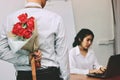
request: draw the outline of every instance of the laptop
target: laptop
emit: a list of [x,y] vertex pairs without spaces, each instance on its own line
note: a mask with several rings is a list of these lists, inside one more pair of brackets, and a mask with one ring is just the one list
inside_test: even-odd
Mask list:
[[116,76],[119,76],[120,74],[120,54],[118,55],[114,55],[110,56],[107,66],[107,68],[104,73],[100,74],[94,73],[87,74],[87,76],[91,77],[100,78],[108,78]]

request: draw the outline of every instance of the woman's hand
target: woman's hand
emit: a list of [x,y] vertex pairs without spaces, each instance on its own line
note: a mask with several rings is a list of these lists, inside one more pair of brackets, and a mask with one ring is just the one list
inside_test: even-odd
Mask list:
[[97,69],[92,69],[94,70],[89,70],[89,73],[97,73],[101,72]]
[[108,68],[104,67],[100,67],[99,69],[103,72],[106,72],[104,71]]
[[106,68],[107,67],[101,67],[98,69],[89,70],[89,73],[99,73],[100,74],[105,72]]

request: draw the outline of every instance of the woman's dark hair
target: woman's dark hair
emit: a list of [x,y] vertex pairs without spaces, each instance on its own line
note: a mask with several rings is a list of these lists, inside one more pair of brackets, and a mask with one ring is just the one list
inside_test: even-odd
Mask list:
[[73,43],[73,47],[78,46],[76,45],[81,45],[81,43],[86,36],[91,35],[92,35],[93,39],[92,40],[94,39],[94,35],[92,31],[88,29],[81,29],[77,34],[75,38]]

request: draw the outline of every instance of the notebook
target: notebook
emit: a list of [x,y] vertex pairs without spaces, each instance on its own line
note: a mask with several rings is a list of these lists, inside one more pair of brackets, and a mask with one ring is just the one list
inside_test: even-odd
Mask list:
[[103,74],[97,74],[95,73],[89,74],[86,75],[90,77],[103,78],[110,78],[111,77],[120,75],[120,55],[114,55],[110,56],[110,57],[108,61],[107,68]]

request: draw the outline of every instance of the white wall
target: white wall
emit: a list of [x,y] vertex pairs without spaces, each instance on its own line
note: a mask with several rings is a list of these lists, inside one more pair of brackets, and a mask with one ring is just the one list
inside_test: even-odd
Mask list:
[[[95,35],[95,40],[94,38],[93,44],[92,46],[96,53],[96,55],[98,58],[98,59],[101,64],[106,65],[108,60],[109,56],[113,54],[113,43],[112,45],[113,41],[114,35],[113,18],[113,14],[112,9],[111,0],[72,0],[74,13],[75,19],[76,28],[77,32],[82,28],[88,28],[92,30],[93,31]],[[108,41],[111,40],[112,40],[112,41]]]
[[0,60],[0,80],[16,80],[16,74],[15,73],[16,71],[13,65],[13,64]]

